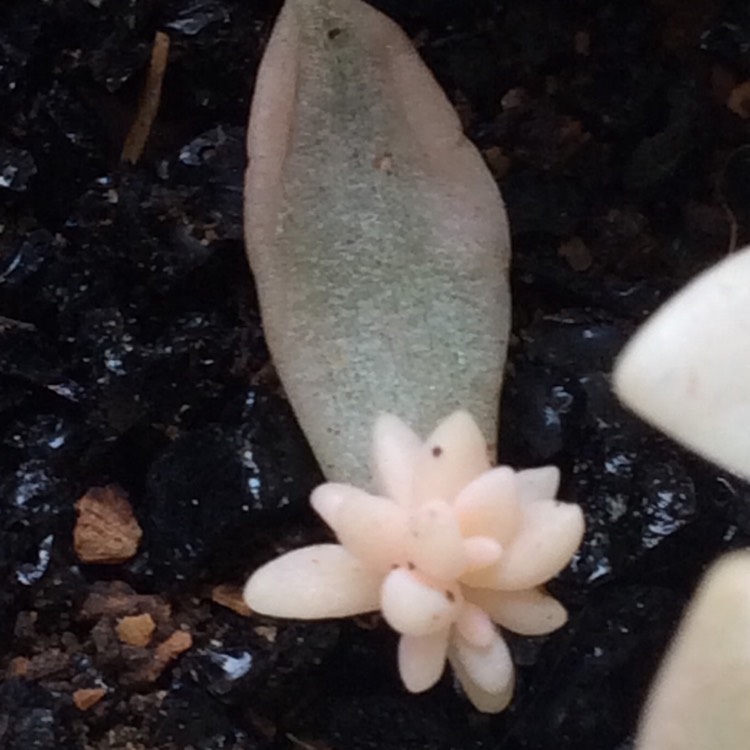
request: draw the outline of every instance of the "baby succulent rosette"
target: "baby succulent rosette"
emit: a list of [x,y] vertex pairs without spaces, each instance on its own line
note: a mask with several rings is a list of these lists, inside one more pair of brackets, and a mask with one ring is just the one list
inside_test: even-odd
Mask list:
[[382,415],[375,424],[373,456],[375,483],[382,494],[374,495],[348,484],[324,483],[312,493],[311,505],[336,534],[340,544],[319,544],[290,552],[258,569],[245,584],[245,600],[255,612],[274,616],[305,619],[340,617],[380,610],[387,623],[401,635],[398,653],[399,670],[406,688],[415,693],[427,690],[440,679],[447,658],[471,702],[482,712],[501,712],[511,701],[515,673],[508,648],[496,625],[523,635],[543,635],[563,626],[568,616],[563,606],[540,587],[567,565],[584,536],[584,518],[579,506],[556,501],[560,472],[553,466],[519,471],[490,464],[486,442],[471,415],[460,411],[445,419],[425,442],[396,417]]

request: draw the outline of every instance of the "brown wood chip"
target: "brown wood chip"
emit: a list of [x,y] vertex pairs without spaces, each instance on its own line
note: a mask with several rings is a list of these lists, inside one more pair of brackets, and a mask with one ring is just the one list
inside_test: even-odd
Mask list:
[[253,629],[255,633],[264,638],[268,642],[274,644],[276,640],[278,632],[276,627],[272,626],[265,625],[263,626],[258,626]]
[[138,594],[126,583],[121,581],[97,581],[92,585],[91,590],[82,607],[80,615],[85,619],[92,620],[107,616],[118,618],[148,612],[154,619],[159,624],[168,622],[171,616],[171,608],[169,604],[158,596]]
[[148,682],[153,682],[159,678],[169,663],[181,654],[191,648],[193,644],[192,636],[188,631],[178,630],[171,634],[168,638],[156,647],[152,661],[137,673],[137,679]]
[[114,484],[103,487],[93,487],[76,502],[78,517],[74,532],[74,545],[76,553],[81,561],[87,563],[112,564],[122,563],[135,555],[142,536],[142,531],[133,513],[125,492]]
[[511,160],[503,151],[500,147],[493,146],[483,151],[484,158],[494,176],[498,179],[505,177],[509,172],[511,165]]
[[18,657],[14,657],[10,662],[8,669],[8,677],[25,677],[28,673],[30,662],[28,658],[20,656]]
[[177,630],[156,648],[156,658],[165,664],[172,660],[192,647],[193,641],[190,633],[182,630]]
[[227,585],[216,585],[211,592],[211,599],[216,603],[231,610],[244,617],[251,617],[252,611],[245,602],[242,596],[242,589],[238,587]]
[[744,81],[733,88],[727,100],[727,107],[742,119],[750,119],[750,81]]
[[581,272],[589,269],[593,262],[590,250],[585,243],[580,237],[573,237],[561,245],[558,249],[558,254],[565,259],[573,270]]

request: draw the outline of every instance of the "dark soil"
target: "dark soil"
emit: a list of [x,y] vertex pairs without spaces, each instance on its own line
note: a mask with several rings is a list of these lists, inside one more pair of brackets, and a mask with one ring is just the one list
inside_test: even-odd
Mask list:
[[[322,478],[270,370],[241,233],[243,135],[256,67],[279,3],[274,0],[3,0],[0,10],[0,638],[6,678],[0,687],[0,748],[34,750],[70,748],[417,749],[623,750],[629,746],[646,687],[687,597],[704,566],[722,550],[749,543],[750,494],[744,485],[691,457],[623,412],[611,395],[608,377],[613,357],[641,319],[692,275],[750,239],[750,95],[740,85],[750,77],[750,13],[746,0],[382,0],[376,2],[412,35],[500,180],[514,234],[514,338],[505,385],[501,442],[504,460],[522,466],[554,462],[564,471],[564,498],[583,504],[589,520],[585,546],[552,588],[571,610],[570,625],[547,638],[512,640],[520,681],[512,709],[494,718],[475,713],[447,674],[437,688],[417,698],[404,692],[395,670],[395,635],[373,620],[303,624],[246,618],[210,600],[213,584],[239,584],[250,570],[279,551],[327,537],[307,507],[308,492]],[[90,488],[113,484],[125,489],[144,533],[137,556],[122,565],[82,565],[73,548],[75,502]],[[172,37],[162,105],[145,154],[134,168],[119,164],[120,149],[133,119],[157,29]],[[146,614],[157,628],[148,646],[123,643],[117,628],[122,617]],[[168,659],[159,645],[188,633],[191,640]],[[99,702],[80,709],[81,690],[98,688]]]

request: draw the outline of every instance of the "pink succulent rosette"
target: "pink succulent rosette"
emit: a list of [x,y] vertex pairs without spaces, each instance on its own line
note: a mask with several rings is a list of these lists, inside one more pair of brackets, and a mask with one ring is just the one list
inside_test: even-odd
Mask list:
[[286,554],[255,571],[245,586],[245,600],[254,611],[273,616],[306,619],[340,617],[380,610],[387,623],[400,633],[399,670],[406,687],[413,692],[425,691],[438,681],[448,659],[469,698],[480,711],[499,712],[511,701],[515,675],[509,650],[496,625],[523,635],[543,635],[563,626],[568,616],[563,606],[540,587],[567,565],[584,536],[584,518],[579,506],[556,501],[560,471],[551,466],[517,472],[507,466],[491,467],[486,442],[471,415],[460,410],[443,421],[425,442],[396,417],[384,414],[375,422],[373,455],[375,482],[382,495],[374,495],[347,484],[327,483],[315,489],[310,502],[341,543],[313,545]]

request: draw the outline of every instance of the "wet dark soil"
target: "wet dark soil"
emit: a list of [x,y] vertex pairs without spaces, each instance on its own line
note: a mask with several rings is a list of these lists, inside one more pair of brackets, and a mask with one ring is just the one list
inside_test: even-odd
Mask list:
[[[467,131],[488,159],[507,200],[514,241],[514,338],[505,386],[501,442],[504,460],[523,466],[554,462],[564,469],[564,497],[585,507],[589,530],[580,554],[552,588],[571,610],[569,626],[547,638],[512,640],[520,674],[516,700],[503,716],[483,717],[459,696],[449,675],[428,695],[407,696],[395,671],[395,636],[375,620],[303,624],[247,618],[211,598],[215,584],[240,584],[250,569],[280,551],[327,536],[307,507],[307,495],[321,477],[269,366],[241,233],[243,134],[257,65],[279,3],[275,0],[5,0],[0,7],[0,650],[0,748],[32,750],[59,748],[402,750],[493,749],[623,750],[631,745],[637,712],[676,619],[703,567],[723,550],[749,543],[750,494],[745,486],[680,450],[621,410],[611,394],[608,376],[614,356],[640,320],[693,274],[750,240],[750,13],[745,0],[380,0],[376,4],[406,28],[462,115]],[[125,492],[144,533],[136,556],[122,564],[82,564],[74,548],[75,502],[90,489],[112,484]],[[157,30],[172,39],[161,107],[144,154],[134,167],[120,164],[121,147],[133,120]],[[152,622],[151,641],[123,640],[121,621],[135,616]]]

